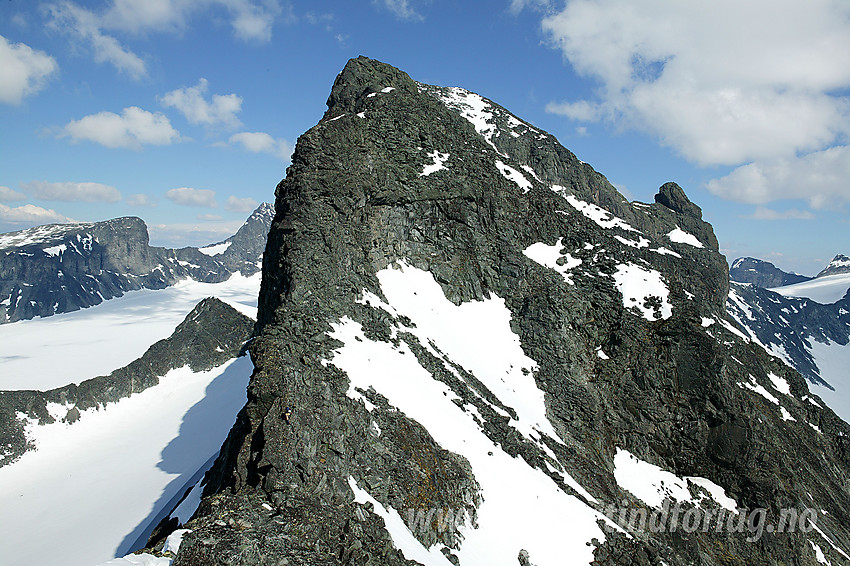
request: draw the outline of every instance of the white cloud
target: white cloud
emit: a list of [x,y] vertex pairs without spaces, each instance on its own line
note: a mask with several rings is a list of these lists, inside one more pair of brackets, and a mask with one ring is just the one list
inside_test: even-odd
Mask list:
[[51,209],[46,209],[31,204],[27,204],[19,207],[10,207],[6,205],[0,204],[0,221],[14,223],[38,224],[74,222],[73,220]]
[[241,145],[247,150],[254,153],[268,153],[285,160],[289,160],[293,151],[293,147],[291,143],[284,139],[276,139],[264,132],[241,132],[231,136],[228,143]]
[[44,87],[48,79],[59,67],[54,58],[41,51],[35,50],[23,43],[11,44],[0,34],[0,102],[12,104],[19,104],[25,97],[36,93]]
[[203,214],[198,214],[196,219],[207,222],[218,221],[223,220],[223,217],[219,215],[205,213]]
[[146,194],[131,194],[126,200],[127,204],[131,206],[144,207],[156,207],[156,202],[153,198]]
[[215,192],[207,189],[196,189],[188,187],[182,187],[169,190],[165,194],[166,198],[179,205],[212,208],[217,208],[218,205],[215,199]]
[[411,5],[409,0],[373,0],[374,4],[384,7],[394,14],[398,18],[403,20],[420,21],[424,19]]
[[22,193],[13,190],[8,187],[4,186],[0,186],[0,202],[10,202],[21,201],[26,199],[26,195]]
[[[630,0],[570,0],[563,9],[542,19],[543,31],[578,73],[599,82],[596,100],[553,103],[550,108],[580,120],[610,119],[650,133],[698,165],[738,165],[749,161],[780,158],[823,149],[850,133],[850,98],[838,94],[850,87],[850,3],[827,0],[768,0],[696,2],[657,0],[635,3]],[[521,8],[528,2],[516,0],[513,4]]]
[[196,223],[172,224],[159,224],[149,226],[151,244],[171,247],[200,246],[215,242],[219,242],[233,234],[241,227],[243,221],[238,220],[234,221],[200,221]]
[[147,69],[143,59],[121,44],[113,32],[124,32],[136,35],[151,33],[180,33],[185,29],[190,19],[197,13],[206,13],[214,19],[221,18],[217,11],[224,10],[235,37],[244,41],[266,43],[271,40],[273,24],[283,15],[287,18],[292,13],[288,3],[275,0],[110,0],[102,11],[96,12],[69,0],[61,0],[48,6],[52,27],[90,45],[97,61],[109,63],[136,80],[147,75]]
[[228,210],[232,212],[252,212],[258,206],[258,202],[251,198],[250,197],[240,198],[231,195],[227,200],[225,207]]
[[723,198],[753,204],[762,204],[779,199],[805,199],[812,208],[823,208],[850,202],[850,146],[836,146],[831,148],[801,156],[774,159],[751,163],[737,168],[727,176],[709,181],[706,186],[712,193]]
[[117,70],[126,74],[133,79],[139,80],[147,75],[146,63],[137,55],[125,47],[113,36],[103,33],[102,29],[103,23],[98,15],[69,1],[64,1],[54,4],[48,5],[47,10],[51,17],[50,26],[89,44],[94,54],[95,62],[112,64]]
[[180,111],[190,123],[211,126],[219,124],[230,127],[237,127],[240,123],[236,116],[241,110],[242,98],[235,94],[221,95],[212,95],[210,101],[205,100],[204,95],[208,89],[208,82],[205,78],[201,78],[197,86],[177,89],[167,93],[159,99],[164,107],[173,107]]
[[64,128],[64,135],[70,136],[73,141],[89,140],[110,148],[121,148],[140,149],[142,145],[167,145],[180,140],[180,134],[174,129],[166,116],[160,113],[152,113],[137,107],[128,107],[123,110],[121,115],[106,111],[87,116],[79,120],[69,122]]
[[119,202],[122,197],[120,192],[114,186],[90,182],[58,182],[32,181],[32,182],[20,184],[24,190],[33,197],[40,200],[72,202]]
[[745,217],[757,220],[785,220],[790,219],[809,220],[814,219],[814,215],[809,211],[803,211],[795,209],[790,209],[783,211],[779,211],[761,206],[758,206],[752,215]]
[[546,112],[561,115],[577,121],[584,121],[588,122],[597,120],[601,117],[601,113],[599,105],[587,101],[582,100],[571,103],[567,102],[552,102],[548,103],[545,108]]

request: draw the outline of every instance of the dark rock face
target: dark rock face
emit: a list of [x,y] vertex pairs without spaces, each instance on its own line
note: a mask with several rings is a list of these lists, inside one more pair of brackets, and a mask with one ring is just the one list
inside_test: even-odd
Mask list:
[[833,259],[816,277],[821,277],[831,275],[836,275],[846,273],[850,273],[850,257],[838,253]]
[[[342,319],[361,324],[365,339],[410,352],[416,363],[455,395],[457,406],[473,407],[484,435],[502,451],[549,476],[563,490],[598,510],[610,505],[646,506],[618,485],[612,473],[618,448],[681,476],[701,476],[718,484],[744,508],[765,507],[774,518],[781,507],[819,508],[818,525],[839,546],[850,548],[850,496],[845,489],[850,428],[831,412],[805,401],[807,385],[799,374],[742,339],[726,316],[728,272],[711,227],[676,184],[662,186],[655,204],[629,203],[601,176],[546,134],[473,93],[415,83],[402,71],[362,57],[350,62],[335,81],[324,118],[299,139],[287,177],[276,188],[276,212],[265,253],[256,338],[250,348],[255,367],[246,404],[208,477],[205,496],[185,536],[174,566],[226,564],[375,565],[415,564],[395,548],[374,504],[355,502],[353,481],[384,507],[399,510],[456,509],[475,516],[482,503],[481,485],[467,458],[442,448],[426,427],[393,406],[380,390],[363,388],[350,395],[351,377],[331,362],[342,343],[329,335]],[[414,336],[412,321],[369,303],[384,297],[377,273],[401,262],[430,274],[455,306],[499,296],[511,314],[510,326],[526,355],[537,363],[532,379],[545,396],[545,413],[559,440],[533,442],[513,427],[514,408],[502,404],[477,376]],[[742,533],[633,532],[631,538],[613,532],[595,545],[596,564],[817,564],[804,533],[767,533],[752,543]],[[440,542],[447,560],[456,564],[464,541],[450,530],[414,533],[426,547]],[[786,421],[779,409],[744,383],[772,390],[771,373],[790,384],[781,404],[796,420]],[[595,498],[595,504],[565,483],[549,462],[557,462]],[[520,544],[502,563],[535,564],[535,556]],[[538,244],[553,246],[557,261],[532,260],[528,251]],[[659,282],[654,291],[634,298],[632,283],[645,290],[649,280]],[[836,564],[842,560],[824,539],[815,539]]]
[[152,345],[142,357],[106,376],[102,376],[48,391],[0,391],[0,456],[0,467],[13,462],[31,447],[25,433],[25,419],[37,419],[40,425],[56,422],[48,410],[48,404],[54,403],[66,406],[67,412],[61,419],[71,424],[78,419],[81,411],[115,402],[158,384],[160,378],[173,369],[188,366],[195,372],[210,370],[243,353],[244,345],[251,335],[254,321],[216,298],[207,298],[199,303],[169,337]]
[[755,285],[734,284],[728,300],[728,311],[749,336],[755,339],[784,360],[812,382],[833,387],[821,377],[821,371],[811,353],[813,341],[824,343],[831,342],[843,345],[850,343],[850,296],[831,304],[822,304],[806,298],[787,297]]
[[188,277],[199,281],[213,283],[224,281],[237,271],[249,276],[257,271],[272,215],[270,205],[263,203],[235,235],[224,242],[229,242],[224,253],[212,256],[192,247],[172,249],[149,246],[147,227],[141,219],[132,217],[120,218],[103,222],[43,226],[0,235],[0,324],[68,312],[95,305],[129,291],[143,288],[162,289]]
[[745,257],[736,259],[731,265],[729,273],[732,281],[752,284],[758,287],[769,289],[810,280],[813,278],[793,273],[783,272],[772,263],[754,258]]

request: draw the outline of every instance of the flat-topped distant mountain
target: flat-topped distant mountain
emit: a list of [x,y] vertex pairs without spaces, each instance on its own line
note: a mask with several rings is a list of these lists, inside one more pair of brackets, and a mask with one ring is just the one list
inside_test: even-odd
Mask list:
[[798,274],[782,271],[772,263],[751,257],[743,257],[735,260],[730,267],[730,279],[735,282],[748,283],[765,288],[777,287],[805,281],[813,278]]

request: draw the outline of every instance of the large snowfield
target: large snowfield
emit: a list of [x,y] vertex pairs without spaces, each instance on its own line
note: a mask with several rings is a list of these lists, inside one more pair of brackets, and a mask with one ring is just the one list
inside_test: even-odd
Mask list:
[[842,299],[850,287],[850,273],[829,275],[790,285],[769,289],[784,296],[808,298],[816,302],[824,304],[829,304],[834,303]]
[[138,290],[89,308],[53,316],[0,325],[0,390],[15,390],[26,389],[47,390],[106,374],[137,359],[156,341],[167,338],[198,302],[213,295],[255,319],[261,274],[245,277],[237,272],[224,282],[215,284],[186,280],[163,290]]
[[[0,562],[5,566],[60,565],[65,566],[93,566],[123,555],[143,543],[157,520],[197,481],[199,473],[209,466],[246,400],[246,387],[254,366],[248,357],[240,357],[208,372],[194,373],[187,367],[170,371],[156,386],[98,410],[84,411],[76,424],[28,425],[37,447],[15,462],[0,469]],[[186,281],[166,290],[137,291],[86,310],[0,326],[0,341],[3,345],[1,388],[50,388],[111,372],[141,355],[156,340],[167,337],[199,300],[213,295],[255,317],[260,275],[247,278],[236,275],[226,282],[215,285]]]

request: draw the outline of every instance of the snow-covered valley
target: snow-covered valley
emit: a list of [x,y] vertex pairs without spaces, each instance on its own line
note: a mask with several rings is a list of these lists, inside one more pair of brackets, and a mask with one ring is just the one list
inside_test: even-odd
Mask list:
[[[144,545],[152,529],[212,463],[237,414],[246,402],[246,387],[254,367],[248,356],[232,359],[209,371],[194,372],[187,366],[169,371],[155,386],[106,406],[81,411],[79,420],[71,425],[61,420],[67,407],[54,406],[56,422],[42,425],[30,418],[26,434],[36,447],[0,470],[0,533],[0,555],[5,566],[38,564],[93,566]],[[188,280],[160,291],[140,290],[84,310],[0,326],[1,366],[0,389],[48,389],[106,374],[140,356],[153,343],[168,336],[201,299],[214,295],[248,316],[255,317],[260,275],[246,277],[236,274],[222,284],[206,284]]]

